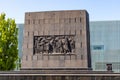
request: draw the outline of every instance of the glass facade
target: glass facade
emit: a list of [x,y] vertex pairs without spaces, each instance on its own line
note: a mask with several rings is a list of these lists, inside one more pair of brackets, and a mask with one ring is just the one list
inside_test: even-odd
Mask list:
[[24,24],[17,24],[18,30],[18,47],[19,51],[18,51],[20,59],[22,56],[22,46],[23,36],[23,32]]
[[90,36],[91,48],[92,66],[93,70],[101,71],[102,69],[102,71],[105,70],[103,71],[107,70],[107,64],[111,64],[112,66],[112,70],[115,72],[120,72],[120,21],[92,21],[94,22],[90,22]]
[[21,63],[22,53],[22,45],[23,41],[22,43],[23,39],[23,32],[24,24],[18,24],[16,25],[18,29],[18,52],[19,58],[17,62],[16,61],[17,66],[16,66],[15,70],[20,70]]

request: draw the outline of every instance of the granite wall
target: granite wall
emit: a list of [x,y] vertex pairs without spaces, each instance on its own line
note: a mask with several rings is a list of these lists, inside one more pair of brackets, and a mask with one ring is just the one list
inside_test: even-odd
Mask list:
[[[38,68],[90,68],[91,66],[90,52],[89,27],[89,17],[87,11],[83,10],[69,10],[67,11],[54,11],[36,12],[26,12],[25,15],[25,23],[24,32],[23,49],[22,65],[21,66],[22,69],[33,68],[31,69]],[[60,41],[61,39],[62,46],[58,48],[57,49],[58,44],[55,46],[50,44],[50,41],[52,44],[55,40],[55,44]],[[73,49],[71,48],[71,40],[70,36],[72,36],[72,40],[74,40],[74,51],[72,51]],[[56,39],[55,35],[56,36],[58,37],[58,41]],[[41,46],[43,42],[45,43],[43,44],[45,45]],[[67,45],[67,46],[68,47],[63,47]],[[50,40],[48,39],[53,38]],[[51,45],[51,47],[49,46],[48,45]],[[70,45],[69,48],[68,45],[69,45]],[[44,50],[40,50],[43,49],[44,48]],[[62,36],[63,38],[60,37]],[[54,51],[57,50],[59,51]],[[42,46],[43,48],[41,48]],[[63,53],[62,51],[63,49]],[[51,54],[50,52],[51,50]]]

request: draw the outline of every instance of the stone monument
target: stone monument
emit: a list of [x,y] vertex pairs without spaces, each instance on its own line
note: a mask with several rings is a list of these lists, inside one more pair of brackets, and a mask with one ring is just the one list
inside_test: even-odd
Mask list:
[[76,69],[90,69],[91,67],[90,48],[90,42],[89,23],[89,16],[86,10],[67,10],[63,11],[54,11],[36,12],[29,12],[25,13],[25,23],[24,30],[23,49],[23,53],[21,69],[33,69],[31,70],[38,69],[43,69],[41,70],[48,69],[71,69],[69,70]]
[[120,80],[120,74],[118,73],[112,73],[112,66],[111,64],[107,64],[107,70],[109,71],[92,71],[91,68],[90,43],[89,22],[89,17],[87,11],[83,10],[69,10],[65,11],[55,11],[35,12],[29,12],[25,13],[25,21],[24,34],[23,47],[23,51],[21,69],[20,71],[1,71],[0,74],[0,80]]

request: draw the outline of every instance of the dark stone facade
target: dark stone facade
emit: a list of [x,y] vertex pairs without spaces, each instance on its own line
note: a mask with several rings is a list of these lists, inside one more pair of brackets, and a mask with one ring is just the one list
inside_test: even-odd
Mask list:
[[91,68],[90,49],[89,22],[89,16],[86,10],[69,10],[67,11],[55,11],[37,12],[29,12],[25,13],[25,24],[24,31],[23,50],[22,64],[21,68],[23,69],[32,68],[30,69],[43,68],[88,68],[86,69]]

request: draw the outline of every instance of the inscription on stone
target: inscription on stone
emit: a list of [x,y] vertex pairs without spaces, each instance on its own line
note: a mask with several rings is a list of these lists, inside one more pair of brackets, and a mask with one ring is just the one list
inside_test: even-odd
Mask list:
[[45,53],[52,54],[56,53],[61,54],[71,53],[75,53],[75,36],[73,35],[52,35],[54,36],[51,35],[49,36],[34,36],[34,45],[33,43],[34,47],[33,49],[34,53],[34,54]]

